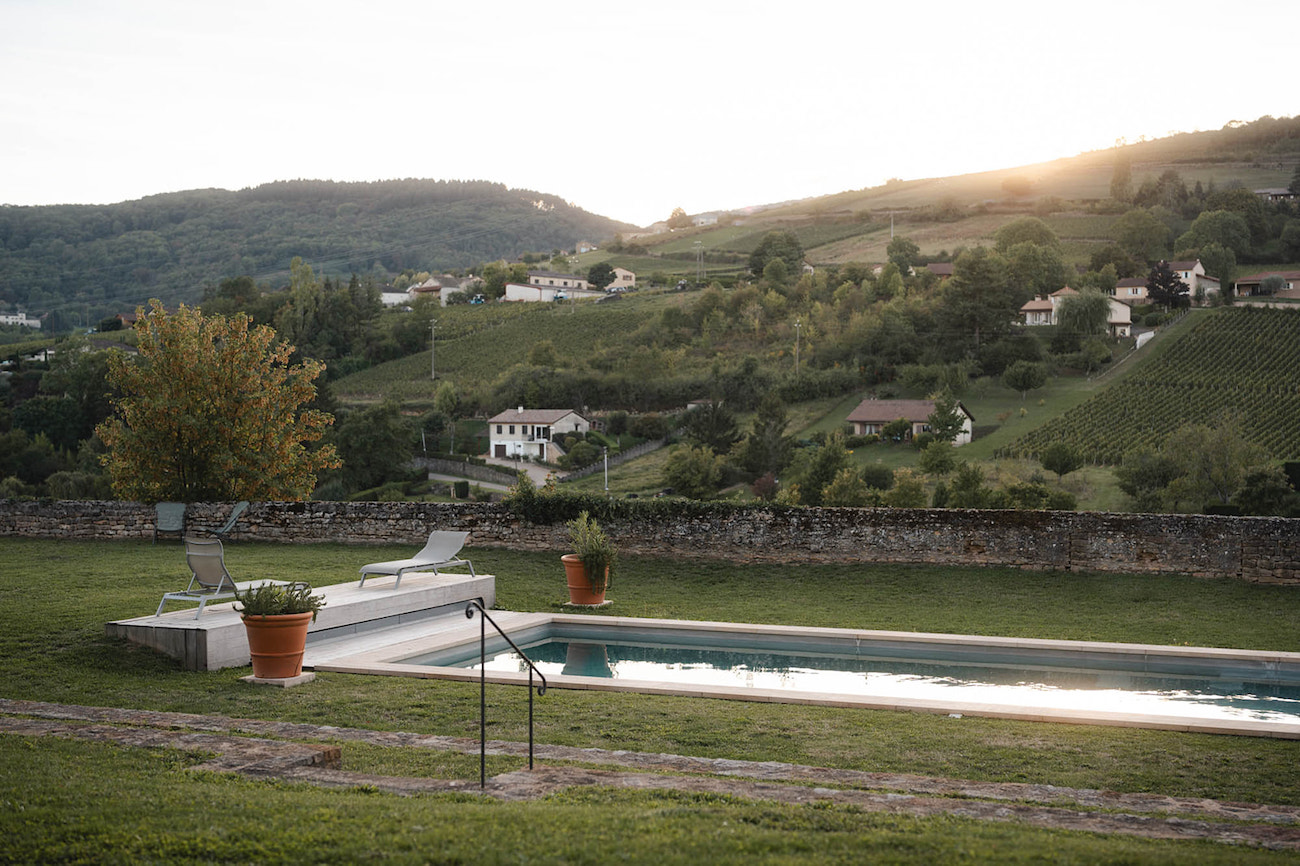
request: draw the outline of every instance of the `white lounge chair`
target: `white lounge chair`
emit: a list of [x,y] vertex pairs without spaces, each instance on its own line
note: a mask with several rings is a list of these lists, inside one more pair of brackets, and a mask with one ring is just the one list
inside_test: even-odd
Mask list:
[[436,574],[443,568],[461,565],[469,565],[471,576],[476,576],[472,564],[467,560],[456,558],[468,538],[469,532],[441,531],[435,530],[430,533],[428,541],[424,548],[412,558],[367,564],[359,570],[362,576],[359,586],[363,586],[368,577],[374,575],[397,575],[397,580],[393,587],[398,589],[402,577],[405,573],[431,571]]
[[236,592],[264,584],[282,585],[287,582],[263,579],[236,583],[227,571],[224,562],[224,551],[220,540],[208,539],[184,538],[187,562],[192,574],[190,582],[185,590],[164,594],[155,615],[161,616],[167,601],[198,601],[199,605],[195,613],[195,619],[199,618],[208,602],[235,598]]

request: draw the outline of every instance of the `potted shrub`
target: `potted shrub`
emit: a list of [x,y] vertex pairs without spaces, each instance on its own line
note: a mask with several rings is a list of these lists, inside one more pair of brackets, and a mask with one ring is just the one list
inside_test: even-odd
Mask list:
[[286,584],[265,583],[236,592],[236,609],[241,613],[248,639],[254,677],[266,679],[291,678],[301,674],[307,631],[325,601],[323,596],[312,594],[310,585],[302,581]]
[[585,510],[566,524],[573,553],[563,555],[561,559],[565,566],[571,605],[598,605],[604,603],[616,556],[614,546],[597,522]]

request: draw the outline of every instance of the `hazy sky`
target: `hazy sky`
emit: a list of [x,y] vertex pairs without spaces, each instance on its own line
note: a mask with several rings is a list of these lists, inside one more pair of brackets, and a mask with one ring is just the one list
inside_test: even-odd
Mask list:
[[676,205],[695,213],[876,186],[892,176],[910,179],[1017,166],[1110,146],[1118,139],[1217,128],[1230,121],[1300,114],[1300,90],[1292,61],[1267,36],[1300,33],[1300,2],[1244,0],[1232,4],[1135,0],[1081,4],[875,0],[589,2],[246,0],[0,0],[0,204],[105,203],[197,187],[237,189],[283,179],[375,180],[408,177],[489,180],[554,194],[593,212],[641,225],[665,218]]

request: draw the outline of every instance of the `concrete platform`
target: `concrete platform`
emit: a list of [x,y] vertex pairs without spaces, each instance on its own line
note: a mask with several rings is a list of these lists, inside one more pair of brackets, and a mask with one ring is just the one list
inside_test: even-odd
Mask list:
[[[405,574],[400,588],[394,589],[395,577],[371,576],[363,589],[357,582],[315,588],[315,592],[325,596],[326,604],[309,630],[306,664],[310,662],[313,645],[326,646],[366,635],[396,629],[410,629],[439,616],[463,615],[464,603],[474,598],[490,610],[495,603],[495,576],[489,575],[440,574]],[[121,637],[180,659],[187,670],[212,670],[249,665],[250,657],[243,623],[232,602],[209,604],[197,620],[194,616],[194,607],[106,623],[107,636]]]

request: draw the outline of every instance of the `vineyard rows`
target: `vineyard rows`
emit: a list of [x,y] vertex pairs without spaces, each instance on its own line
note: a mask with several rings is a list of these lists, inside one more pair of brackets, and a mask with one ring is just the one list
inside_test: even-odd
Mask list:
[[1093,463],[1116,464],[1129,452],[1141,446],[1159,447],[1172,432],[1189,423],[1212,424],[1226,413],[1240,424],[1244,435],[1280,460],[1300,460],[1300,311],[1233,308],[1203,316],[1161,353],[1124,379],[1017,440],[1001,452],[1007,456],[1036,457],[1049,443],[1066,442]]

